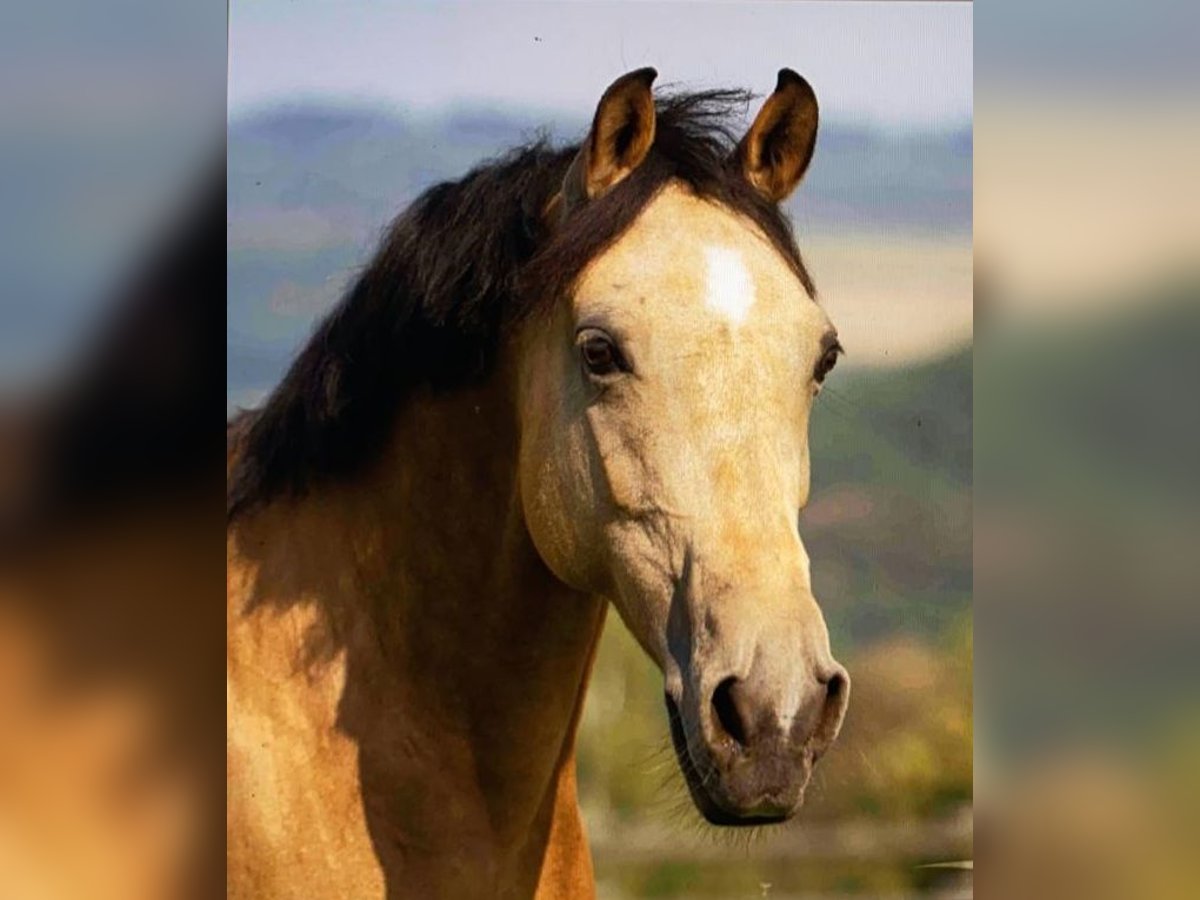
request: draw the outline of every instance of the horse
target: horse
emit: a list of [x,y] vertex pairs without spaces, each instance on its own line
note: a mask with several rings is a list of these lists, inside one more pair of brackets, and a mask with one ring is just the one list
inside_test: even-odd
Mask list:
[[751,97],[738,90],[653,94],[654,68],[622,75],[603,92],[583,142],[561,149],[539,140],[425,192],[392,223],[375,255],[313,334],[266,403],[229,423],[228,886],[230,897],[589,897],[595,881],[577,798],[574,741],[597,643],[610,603],[663,674],[669,734],[695,806],[712,823],[731,826],[783,822],[799,807],[814,764],[834,741],[846,711],[850,678],[833,657],[797,524],[809,492],[808,422],[815,398],[842,350],[779,206],[803,177],[814,153],[819,109],[809,82],[787,68],[740,141],[730,121]]

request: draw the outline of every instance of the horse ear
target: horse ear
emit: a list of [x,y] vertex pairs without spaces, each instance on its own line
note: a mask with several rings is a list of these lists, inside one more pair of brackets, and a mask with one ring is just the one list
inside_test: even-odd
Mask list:
[[654,68],[646,67],[623,75],[610,85],[599,102],[588,137],[570,168],[564,182],[563,197],[568,207],[602,196],[632,172],[644,159],[653,143],[655,132],[655,109],[650,87],[658,74]]
[[818,126],[818,107],[815,93],[807,81],[791,69],[780,69],[775,90],[765,103],[734,154],[745,178],[761,193],[773,202],[780,202],[791,194],[802,178],[811,161],[815,145]]

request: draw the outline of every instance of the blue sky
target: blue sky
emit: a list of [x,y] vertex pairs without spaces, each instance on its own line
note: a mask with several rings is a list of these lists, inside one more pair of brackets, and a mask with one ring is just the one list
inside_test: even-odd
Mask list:
[[472,102],[530,106],[583,114],[593,106],[603,88],[622,71],[653,64],[660,72],[660,83],[680,82],[692,87],[726,85],[768,93],[780,66],[794,67],[814,83],[826,117],[886,125],[957,126],[968,123],[972,113],[972,4],[887,2],[822,3],[678,2],[372,3],[325,0],[233,0],[230,12],[229,114],[302,98],[334,98],[412,107]]

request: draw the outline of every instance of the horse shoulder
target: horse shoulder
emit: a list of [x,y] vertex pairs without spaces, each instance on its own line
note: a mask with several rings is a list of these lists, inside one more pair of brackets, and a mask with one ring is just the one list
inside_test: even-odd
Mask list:
[[344,653],[319,654],[320,633],[327,626],[315,604],[275,595],[263,567],[271,563],[246,552],[242,543],[249,537],[235,528],[230,532],[228,563],[227,741],[229,897],[383,896],[384,882],[363,815],[356,744],[337,728],[338,706],[346,676]]

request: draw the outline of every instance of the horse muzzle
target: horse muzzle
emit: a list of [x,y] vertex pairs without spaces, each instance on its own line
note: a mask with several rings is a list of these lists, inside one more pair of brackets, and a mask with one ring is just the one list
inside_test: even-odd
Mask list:
[[850,680],[843,666],[831,661],[814,672],[799,693],[799,703],[787,702],[797,691],[782,691],[768,679],[756,678],[754,670],[746,677],[722,677],[710,691],[683,690],[678,701],[668,689],[666,700],[673,744],[694,804],[710,823],[729,826],[771,824],[789,819],[803,803],[804,792],[816,762],[835,741],[848,705]]

